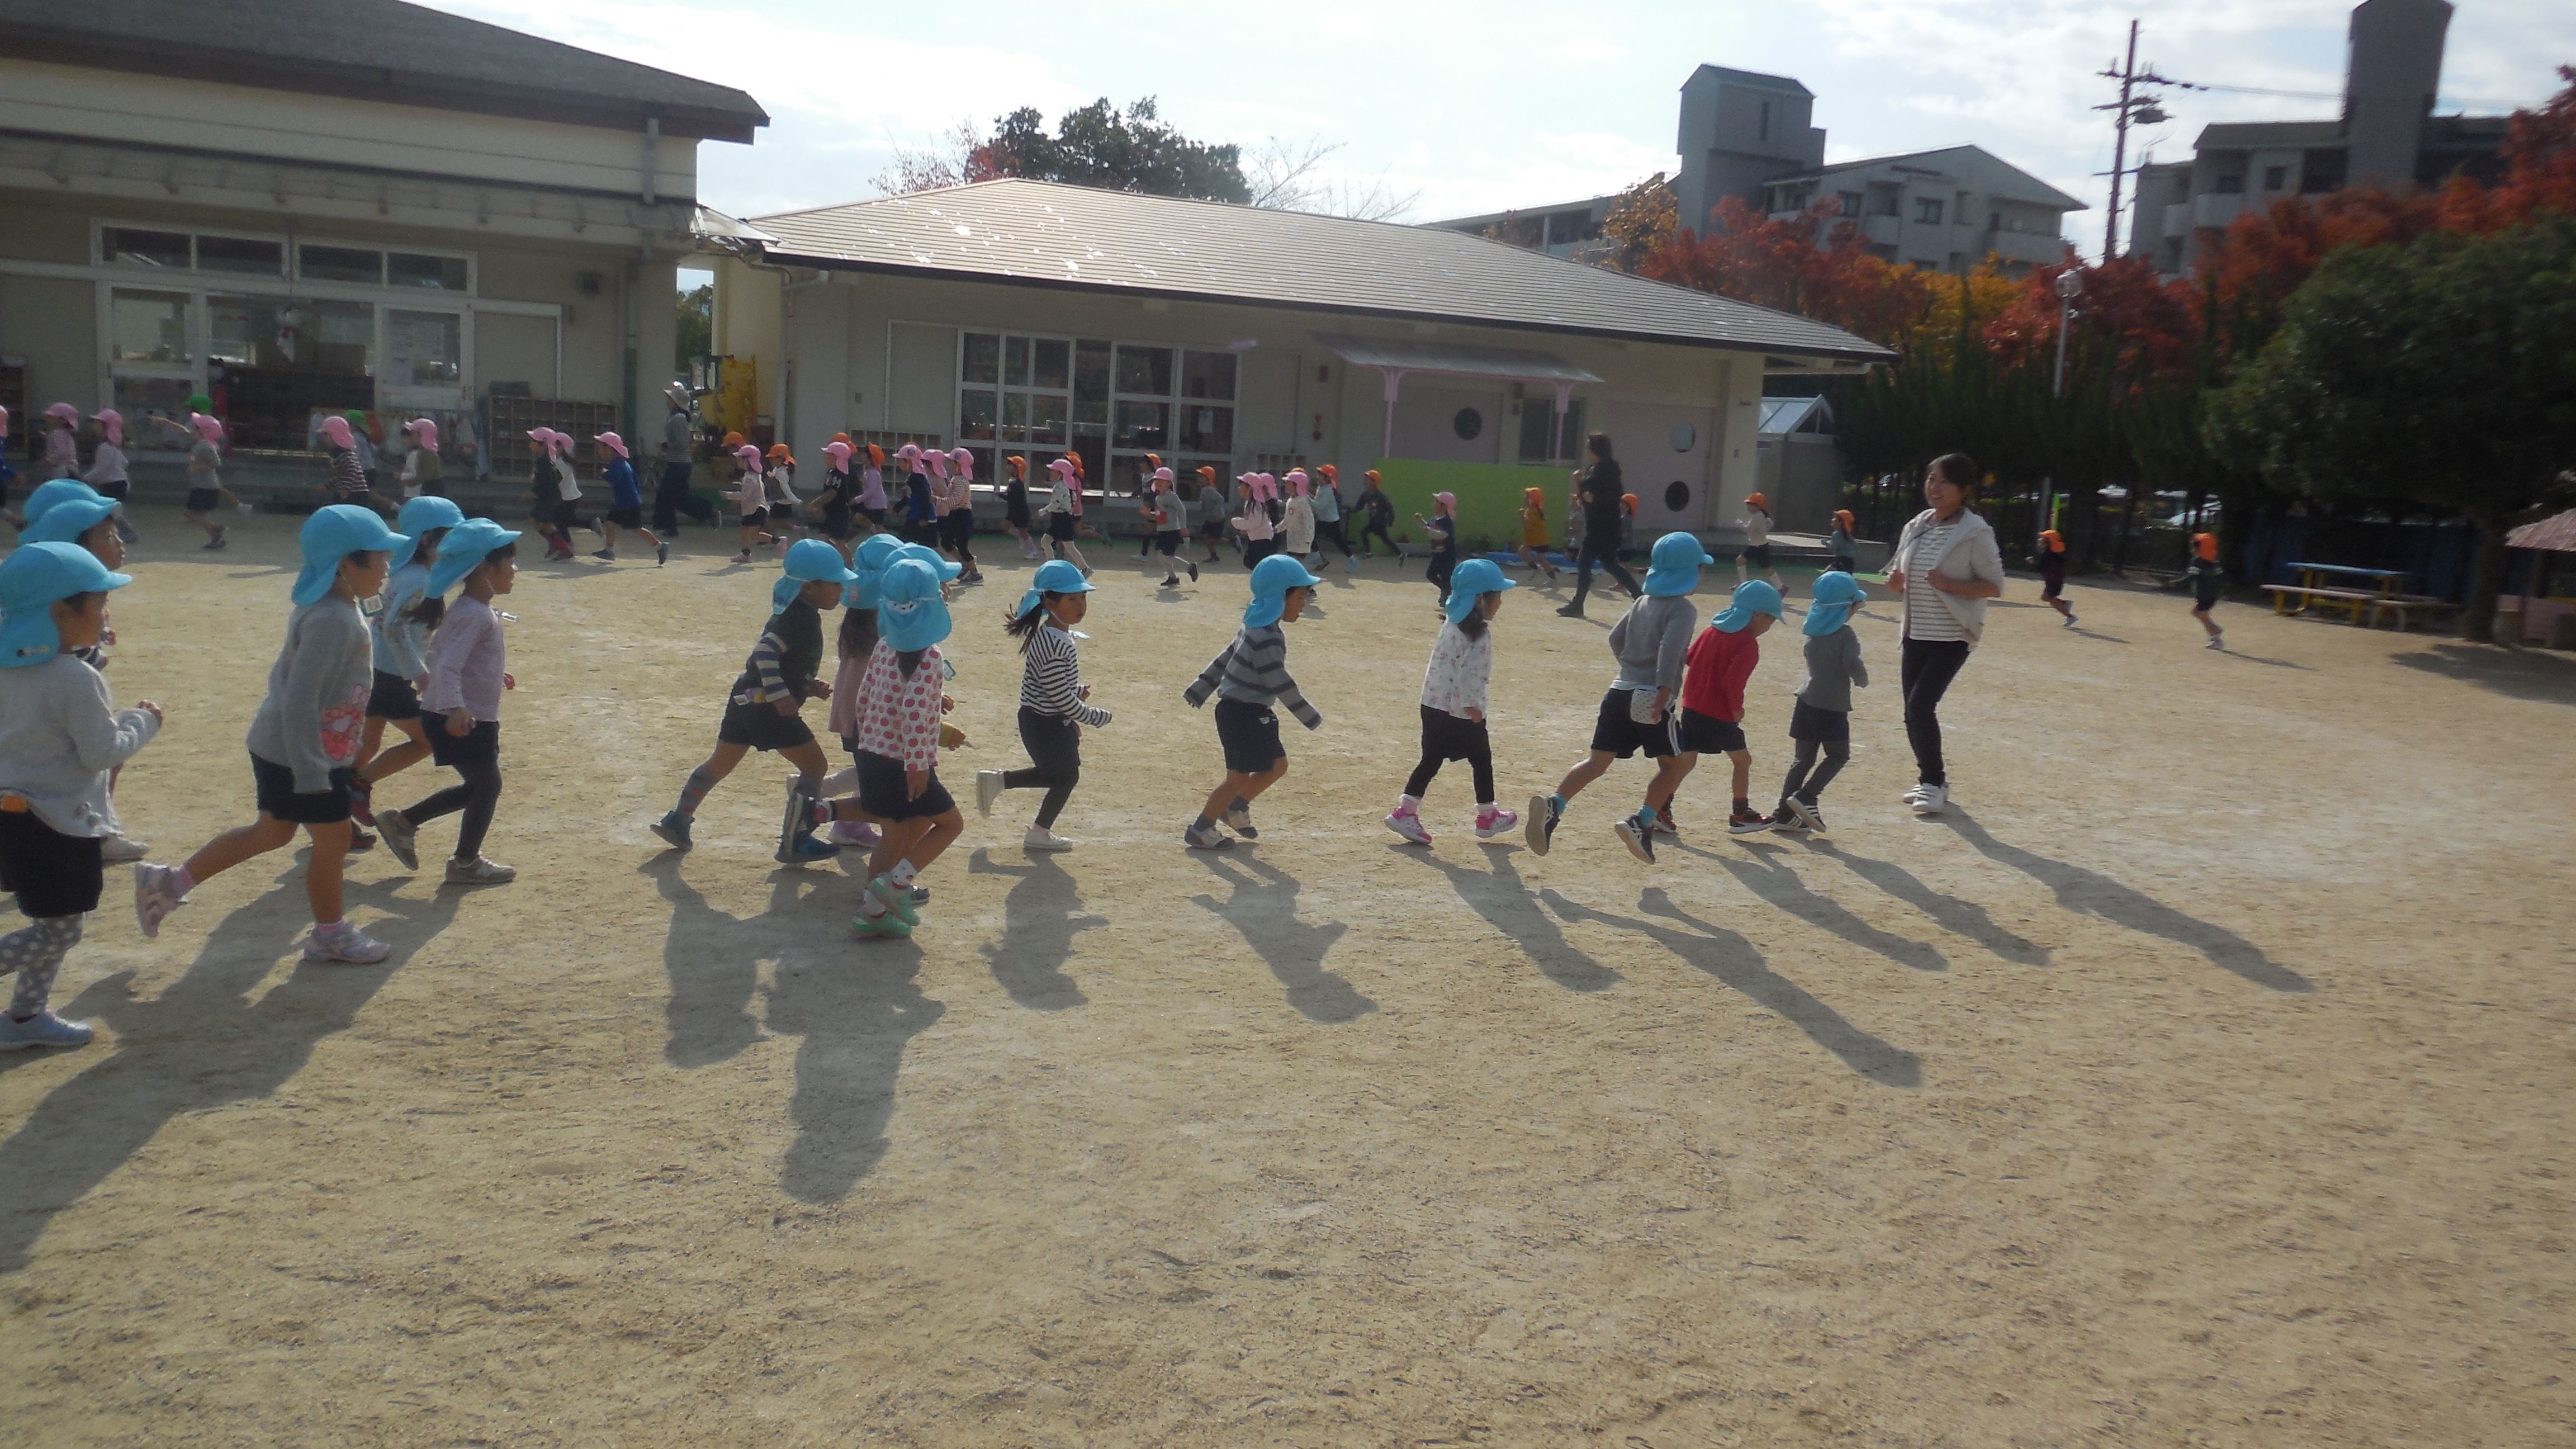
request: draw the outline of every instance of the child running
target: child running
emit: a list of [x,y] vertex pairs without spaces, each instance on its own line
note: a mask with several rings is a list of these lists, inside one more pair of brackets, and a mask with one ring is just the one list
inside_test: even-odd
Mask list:
[[1546,583],[1551,586],[1556,583],[1559,571],[1547,556],[1551,542],[1544,490],[1534,487],[1525,489],[1525,503],[1521,514],[1523,535],[1517,556],[1525,565],[1543,571]]
[[844,586],[855,578],[833,544],[808,538],[787,551],[779,580],[772,588],[770,617],[729,694],[713,751],[688,777],[673,809],[650,828],[657,837],[679,851],[692,848],[694,816],[706,795],[754,749],[782,754],[799,772],[791,784],[774,859],[783,864],[803,864],[832,857],[838,848],[812,837],[811,803],[819,797],[828,762],[800,712],[806,698],[829,698],[831,690],[816,678],[824,649],[820,611],[840,604]]
[[[119,522],[123,510],[120,504],[75,479],[59,479],[39,486],[28,499],[20,538],[22,543],[53,542],[74,545],[88,551],[105,570],[119,572],[128,554]],[[102,674],[109,666],[108,649],[118,641],[111,616],[104,611],[98,637],[64,647],[64,651]],[[118,831],[102,839],[103,860],[110,864],[128,864],[145,859],[146,847]],[[121,765],[110,772],[111,794]]]
[[1315,547],[1315,520],[1308,476],[1301,467],[1287,473],[1284,480],[1287,492],[1282,527],[1283,551],[1303,565]]
[[953,557],[963,570],[958,582],[964,585],[979,585],[984,581],[972,549],[976,521],[973,506],[973,473],[975,461],[972,451],[961,446],[947,454],[948,472],[940,499],[939,528],[941,549]]
[[[117,410],[108,407],[90,415],[90,420],[97,425],[97,440],[93,449],[90,464],[80,475],[96,492],[123,505],[130,496],[129,461],[123,449],[123,418]],[[139,536],[121,507],[115,521],[118,537],[129,544],[139,542]]]
[[[373,671],[360,748],[351,781],[353,818],[366,827],[376,823],[370,795],[374,784],[432,755],[418,693],[428,674],[428,647],[444,613],[443,590],[430,588],[444,537],[465,520],[458,505],[442,497],[426,496],[406,502],[396,520],[397,535],[389,555],[390,574],[370,623]],[[389,723],[407,737],[403,743],[378,753]]]
[[412,496],[445,496],[445,489],[437,426],[434,420],[422,416],[402,426],[401,435],[404,447],[404,460],[397,482]]
[[852,928],[864,937],[907,938],[919,921],[915,880],[962,832],[963,816],[936,774],[942,718],[950,703],[943,688],[948,668],[937,646],[951,632],[951,621],[936,566],[918,557],[898,557],[884,570],[879,583],[878,640],[861,681],[857,735],[860,809],[881,823],[882,835],[867,864],[868,878]]
[[1003,489],[1006,528],[1020,546],[1023,558],[1029,560],[1041,559],[1045,556],[1031,529],[1033,522],[1027,487],[1027,461],[1024,456],[1014,455],[1005,458],[1008,474]]
[[1690,767],[1681,758],[1675,712],[1696,613],[1690,597],[1703,567],[1715,562],[1689,533],[1673,532],[1655,542],[1641,592],[1610,631],[1607,642],[1619,667],[1599,707],[1588,756],[1566,774],[1553,794],[1533,796],[1524,824],[1528,847],[1544,857],[1569,802],[1617,761],[1641,751],[1659,767],[1646,789],[1642,810],[1617,822],[1617,833],[1632,852],[1651,863],[1653,824]]
[[183,519],[207,532],[207,542],[200,547],[206,550],[220,550],[228,545],[227,526],[213,522],[214,511],[228,503],[239,507],[241,501],[223,486],[220,474],[223,428],[220,420],[201,412],[191,412],[185,426],[167,417],[154,416],[153,421],[181,438],[189,446],[185,470],[187,490],[183,504]]
[[937,548],[937,510],[929,471],[936,468],[944,477],[945,455],[922,450],[916,445],[906,444],[897,454],[909,469],[905,487],[903,541]]
[[162,724],[161,710],[149,701],[118,712],[103,676],[73,655],[72,650],[96,643],[105,626],[105,596],[132,581],[77,545],[59,542],[25,542],[0,563],[0,692],[0,882],[30,923],[0,938],[0,974],[17,976],[4,1017],[0,1015],[0,1051],[86,1045],[94,1036],[90,1023],[64,1020],[49,1008],[50,991],[69,951],[82,939],[85,916],[97,908],[103,887],[102,841],[120,832],[108,786],[111,771],[150,742]]
[[[1755,491],[1744,499],[1747,516],[1737,521],[1746,534],[1746,546],[1736,557],[1738,583],[1745,581],[1748,569],[1758,570],[1775,591],[1781,586],[1780,577],[1773,568],[1769,536],[1774,521],[1764,494]],[[1633,497],[1628,501],[1632,512],[1634,507]]]
[[746,443],[734,450],[739,469],[734,485],[724,496],[736,503],[738,512],[739,549],[731,561],[739,566],[752,562],[752,551],[758,544],[778,542],[776,536],[767,531],[768,514],[766,484],[762,477],[761,456],[757,448]]
[[2051,528],[2040,533],[2041,550],[2038,562],[2043,585],[2042,600],[2061,615],[2063,627],[2073,627],[2077,617],[2063,597],[2067,566],[2064,540],[2058,530]]
[[1384,819],[1389,829],[1410,843],[1430,845],[1433,838],[1419,817],[1422,800],[1445,760],[1464,759],[1470,764],[1477,803],[1474,828],[1478,839],[1489,840],[1516,827],[1519,814],[1497,807],[1486,708],[1492,661],[1491,622],[1513,584],[1493,561],[1480,558],[1461,563],[1454,576],[1445,619],[1428,664],[1420,699],[1421,755],[1393,812]]
[[1356,505],[1361,521],[1359,535],[1354,542],[1359,554],[1348,567],[1356,573],[1358,560],[1373,557],[1375,550],[1372,539],[1384,542],[1389,552],[1401,560],[1402,553],[1389,532],[1397,516],[1393,502],[1383,489],[1381,475],[1372,468],[1364,473],[1364,490]]
[[1241,511],[1230,520],[1230,526],[1241,535],[1245,567],[1256,569],[1260,562],[1279,551],[1275,518],[1271,510],[1276,484],[1269,474],[1255,472],[1238,475],[1244,491]]
[[820,511],[821,531],[824,537],[846,548],[854,530],[854,499],[858,490],[851,471],[852,445],[843,438],[836,438],[824,446],[827,468],[823,487],[814,500]]
[[1196,470],[1198,497],[1194,500],[1202,509],[1202,522],[1199,528],[1199,541],[1206,551],[1205,563],[1213,565],[1221,561],[1219,546],[1227,538],[1227,523],[1223,506],[1223,491],[1218,482],[1217,470],[1212,466],[1203,465]]
[[387,849],[407,870],[417,870],[416,831],[421,824],[462,810],[456,847],[444,870],[444,884],[464,886],[500,885],[515,880],[515,868],[485,859],[480,852],[503,786],[498,757],[500,694],[515,685],[507,671],[502,622],[490,604],[494,597],[511,592],[515,578],[516,534],[490,520],[477,518],[451,528],[426,586],[433,599],[462,584],[463,594],[439,622],[429,650],[428,683],[420,705],[437,724],[430,736],[430,754],[436,765],[456,771],[462,780],[406,808],[377,812],[378,826]]
[[259,819],[211,839],[181,866],[136,865],[135,907],[142,934],[149,939],[197,885],[234,866],[290,844],[301,827],[311,839],[305,886],[315,925],[302,950],[306,959],[353,964],[380,963],[392,950],[343,918],[342,879],[351,837],[351,778],[362,732],[373,662],[370,632],[358,602],[382,592],[396,536],[371,508],[333,504],[316,511],[300,531],[301,568],[289,595],[295,607],[247,739]]
[[1856,517],[1848,510],[1837,510],[1833,515],[1827,542],[1830,558],[1827,569],[1848,574],[1856,573],[1856,545],[1853,532]]
[[1428,519],[1416,514],[1417,522],[1423,525],[1431,550],[1425,577],[1438,591],[1438,606],[1445,611],[1450,592],[1450,581],[1459,560],[1455,493],[1440,492],[1433,495],[1434,511]]
[[1821,794],[1850,758],[1851,689],[1869,684],[1857,634],[1847,623],[1851,608],[1866,599],[1863,587],[1849,572],[1826,572],[1814,582],[1811,603],[1803,625],[1806,678],[1797,691],[1789,729],[1795,755],[1771,822],[1775,830],[1824,832],[1827,828],[1818,802]]
[[861,472],[858,507],[876,529],[883,531],[888,523],[888,503],[884,480],[885,452],[879,444],[871,443],[865,446],[869,462]]
[[668,563],[669,545],[645,527],[640,483],[630,459],[628,446],[618,433],[611,431],[595,435],[595,441],[609,460],[603,469],[603,478],[610,487],[612,506],[605,519],[603,547],[591,556],[599,560],[615,562],[617,529],[624,528],[655,548],[658,566]]
[[1310,500],[1316,539],[1315,552],[1320,555],[1323,543],[1330,543],[1345,555],[1346,569],[1356,569],[1356,557],[1344,531],[1343,508],[1338,486],[1337,468],[1331,464],[1322,464],[1317,467]]
[[1078,465],[1068,457],[1059,457],[1048,464],[1052,487],[1044,509],[1049,547],[1057,560],[1071,561],[1087,579],[1093,572],[1075,541],[1078,529],[1079,501]]
[[[892,534],[878,531],[859,544],[850,561],[853,579],[844,589],[842,622],[836,636],[837,661],[826,725],[853,758],[853,765],[826,778],[821,789],[836,807],[854,807],[858,781],[856,766],[860,685],[879,637],[877,618],[882,570],[899,557],[927,552],[901,542]],[[845,809],[834,809],[829,838],[838,845],[872,847],[880,837],[876,826]],[[943,576],[954,572],[955,565],[930,557]]]
[[[556,524],[561,510],[561,486],[553,443],[556,433],[550,428],[541,426],[525,431],[533,449],[530,467],[531,523],[548,545],[544,560],[549,563],[571,558],[574,553],[570,539]],[[324,424],[327,429],[331,420],[326,418]]]
[[1172,469],[1158,468],[1153,477],[1153,491],[1146,504],[1153,524],[1151,538],[1166,562],[1166,576],[1159,587],[1170,590],[1179,586],[1178,570],[1186,568],[1190,581],[1196,583],[1200,578],[1198,564],[1182,556],[1186,545],[1188,517],[1187,506],[1178,495]]
[[[1761,579],[1739,583],[1727,609],[1719,613],[1688,650],[1679,729],[1681,772],[1687,776],[1701,753],[1724,751],[1732,765],[1730,834],[1754,834],[1772,829],[1774,818],[1752,810],[1749,800],[1751,758],[1743,730],[1745,685],[1759,661],[1759,639],[1783,613],[1778,589]],[[1640,830],[1625,825],[1620,832],[1638,858],[1651,864],[1651,849],[1637,849]],[[1643,833],[1650,835],[1658,820],[1643,819]]]
[[1215,720],[1227,771],[1185,833],[1185,844],[1194,849],[1229,849],[1235,841],[1217,830],[1219,821],[1243,840],[1257,840],[1249,803],[1284,776],[1288,765],[1273,705],[1283,703],[1308,730],[1319,728],[1323,717],[1304,697],[1286,668],[1286,641],[1281,625],[1296,622],[1318,580],[1294,559],[1275,555],[1262,559],[1252,571],[1250,598],[1239,633],[1184,692],[1184,700],[1196,709],[1216,695]]
[[1023,842],[1025,850],[1057,852],[1073,849],[1075,842],[1053,834],[1052,828],[1079,780],[1081,728],[1100,728],[1112,722],[1110,711],[1087,704],[1090,688],[1081,684],[1076,629],[1087,613],[1087,594],[1094,588],[1070,562],[1052,561],[1042,565],[1005,626],[1005,633],[1019,639],[1025,665],[1018,714],[1019,733],[1032,762],[1029,768],[1009,771],[979,770],[975,779],[979,815],[989,816],[995,799],[1005,790],[1042,789],[1046,792]]
[[55,402],[44,410],[44,428],[41,464],[46,481],[65,479],[79,481],[78,436],[83,416],[76,406],[67,402]]
[[2222,597],[2225,584],[2223,572],[2218,561],[2218,540],[2216,535],[2204,532],[2192,535],[2193,558],[2186,573],[2193,586],[2195,599],[2192,615],[2207,633],[2206,649],[2224,652],[2223,628],[2214,621],[2213,610]]

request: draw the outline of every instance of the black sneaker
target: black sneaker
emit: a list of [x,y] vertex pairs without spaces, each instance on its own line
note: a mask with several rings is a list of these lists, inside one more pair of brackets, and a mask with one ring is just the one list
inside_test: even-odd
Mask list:
[[1195,584],[1200,580],[1199,568],[1196,563],[1185,561],[1190,581]]
[[1642,813],[1621,819],[1614,827],[1614,831],[1632,855],[1642,862],[1654,864],[1653,831],[1652,823],[1644,819]]
[[1790,807],[1785,800],[1766,820],[1767,827],[1772,831],[1780,833],[1805,833],[1807,825]]
[[1583,608],[1578,604],[1569,603],[1556,609],[1555,613],[1562,617],[1581,618],[1585,616]]
[[1818,805],[1793,795],[1783,802],[1785,807],[1799,819],[1802,828],[1815,832],[1824,832],[1827,828],[1825,820]]
[[1525,844],[1535,854],[1541,856],[1548,854],[1555,830],[1561,818],[1561,811],[1551,795],[1533,795],[1524,818]]
[[1772,827],[1772,818],[1755,811],[1748,805],[1737,805],[1729,816],[1728,830],[1731,835],[1744,835],[1768,832]]

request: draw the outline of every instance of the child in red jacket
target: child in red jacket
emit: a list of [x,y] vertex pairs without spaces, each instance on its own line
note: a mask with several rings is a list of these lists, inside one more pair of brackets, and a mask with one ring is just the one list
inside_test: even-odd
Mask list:
[[1733,766],[1732,809],[1727,828],[1731,834],[1755,834],[1771,829],[1771,818],[1754,810],[1749,802],[1750,756],[1742,726],[1745,686],[1759,659],[1758,639],[1783,613],[1778,589],[1761,579],[1738,585],[1729,608],[1717,615],[1692,644],[1687,654],[1680,729],[1683,756],[1695,764],[1698,753],[1724,750]]

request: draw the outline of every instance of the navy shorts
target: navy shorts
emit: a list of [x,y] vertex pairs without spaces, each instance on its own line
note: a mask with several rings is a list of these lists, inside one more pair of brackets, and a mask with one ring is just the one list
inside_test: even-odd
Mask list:
[[728,703],[719,728],[718,742],[764,751],[780,751],[814,743],[814,734],[799,714],[780,714],[773,703],[764,701],[752,704]]
[[0,886],[15,894],[18,907],[31,920],[82,915],[97,909],[103,884],[102,842],[99,838],[67,836],[53,830],[32,810],[0,812]]
[[444,768],[497,764],[499,728],[498,721],[477,721],[465,736],[448,734],[443,716],[425,719],[433,763]]
[[1218,699],[1213,710],[1227,771],[1258,776],[1286,757],[1275,709],[1238,701]]
[[908,773],[900,760],[862,750],[856,753],[860,807],[870,818],[889,823],[940,817],[957,809],[952,797],[939,780],[934,767],[920,797],[908,798]]
[[210,513],[220,506],[220,491],[213,488],[192,488],[187,491],[182,511],[194,513]]
[[373,672],[371,689],[366,709],[366,717],[398,721],[419,719],[423,713],[411,680],[387,671],[377,670]]
[[1658,759],[1678,753],[1678,712],[1668,709],[1664,720],[1652,724],[1634,721],[1630,715],[1631,690],[1615,686],[1606,692],[1598,712],[1590,748],[1624,760],[1642,751],[1647,758]]
[[1685,708],[1680,711],[1678,731],[1682,750],[1689,753],[1716,753],[1746,750],[1747,742],[1740,722],[1723,720],[1696,710]]
[[352,770],[344,767],[330,771],[328,788],[322,792],[297,793],[293,769],[252,754],[251,759],[255,782],[256,807],[261,813],[292,824],[315,825],[343,823],[350,819]]

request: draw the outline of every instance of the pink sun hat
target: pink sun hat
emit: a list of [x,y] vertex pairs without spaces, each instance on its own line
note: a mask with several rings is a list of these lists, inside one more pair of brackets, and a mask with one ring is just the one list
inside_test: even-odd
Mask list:
[[607,431],[595,435],[595,440],[612,451],[621,459],[629,457],[628,447],[619,434],[613,431]]

